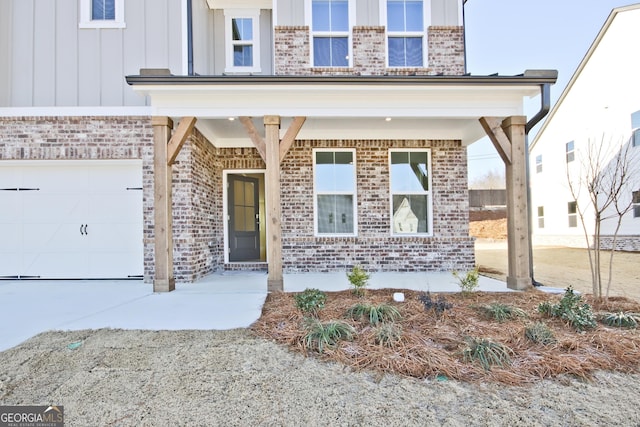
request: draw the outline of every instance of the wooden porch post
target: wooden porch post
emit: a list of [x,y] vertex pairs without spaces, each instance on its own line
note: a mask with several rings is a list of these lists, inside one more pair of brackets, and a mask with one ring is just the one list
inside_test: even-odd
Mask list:
[[266,165],[265,182],[267,213],[267,242],[268,274],[267,283],[269,292],[280,291],[284,291],[283,279],[281,216],[280,166],[280,139],[279,135],[280,123],[280,116],[264,116],[265,136],[265,161]]
[[526,155],[525,136],[526,116],[513,116],[500,121],[500,119],[488,117],[480,119],[482,125],[498,151],[506,166],[508,249],[508,266],[507,285],[509,289],[522,290],[532,287],[531,266],[531,260],[529,250],[528,205],[527,196]]
[[154,221],[155,275],[153,285],[154,292],[167,292],[175,290],[175,279],[173,275],[173,249],[172,226],[172,169],[168,161],[168,143],[171,137],[171,131],[173,127],[173,121],[168,117],[152,117],[154,141]]

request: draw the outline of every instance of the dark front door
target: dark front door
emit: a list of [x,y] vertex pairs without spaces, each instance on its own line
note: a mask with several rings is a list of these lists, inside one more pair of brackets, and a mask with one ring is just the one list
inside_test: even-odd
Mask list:
[[259,202],[259,179],[238,175],[228,175],[229,239],[229,261],[233,262],[246,261],[260,261]]

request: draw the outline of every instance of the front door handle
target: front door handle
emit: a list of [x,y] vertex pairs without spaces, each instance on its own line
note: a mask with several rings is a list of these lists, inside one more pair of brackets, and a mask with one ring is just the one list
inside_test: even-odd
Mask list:
[[88,224],[81,224],[80,229],[81,236],[82,235],[88,235],[88,231],[87,230]]

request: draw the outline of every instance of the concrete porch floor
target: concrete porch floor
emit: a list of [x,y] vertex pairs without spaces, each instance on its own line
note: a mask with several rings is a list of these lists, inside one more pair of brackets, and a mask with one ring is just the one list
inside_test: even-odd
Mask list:
[[[267,274],[262,272],[225,272],[210,275],[193,283],[178,283],[174,292],[166,293],[153,293],[152,285],[138,281],[98,280],[0,281],[0,351],[6,350],[39,333],[50,330],[73,330],[107,328],[161,330],[206,329],[228,329],[248,327],[259,318],[267,293]],[[435,292],[458,292],[459,288],[455,279],[450,273],[375,273],[371,275],[369,289],[389,288],[421,290]],[[344,290],[350,288],[345,273],[304,273],[283,275],[285,292],[298,292],[308,288],[316,288],[328,291]],[[479,290],[490,292],[500,292],[509,291],[504,282],[481,276]]]

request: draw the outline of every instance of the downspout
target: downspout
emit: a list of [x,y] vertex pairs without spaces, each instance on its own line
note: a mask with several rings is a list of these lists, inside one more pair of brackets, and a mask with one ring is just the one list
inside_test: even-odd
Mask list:
[[462,7],[462,14],[463,36],[463,49],[464,71],[465,76],[467,73],[467,54],[466,33],[465,11],[464,5],[465,7],[467,0],[463,0]]
[[529,139],[528,135],[532,128],[546,116],[550,110],[550,83],[541,84],[541,109],[525,124],[525,151],[526,171],[527,193],[527,201],[528,211],[527,213],[529,238],[528,247],[530,263],[530,276],[532,280],[532,285],[536,287],[542,286],[542,283],[536,281],[534,277],[533,256],[533,246],[532,239],[533,235],[532,220],[531,190],[530,179]]
[[187,0],[187,74],[190,76],[194,75],[193,56],[193,32],[192,9],[192,0]]

